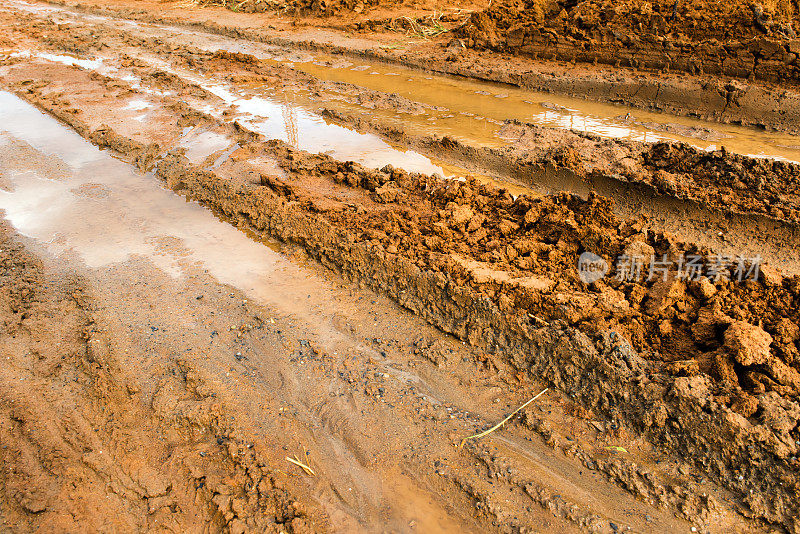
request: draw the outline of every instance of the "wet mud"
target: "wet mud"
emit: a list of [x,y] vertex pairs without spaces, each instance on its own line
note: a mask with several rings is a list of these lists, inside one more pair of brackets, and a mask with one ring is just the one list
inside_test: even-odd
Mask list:
[[[800,403],[800,282],[796,257],[797,164],[678,142],[623,139],[509,119],[460,138],[445,133],[459,123],[423,128],[419,121],[444,112],[434,99],[389,93],[381,84],[327,78],[298,55],[287,65],[249,51],[202,50],[195,34],[182,45],[139,26],[112,39],[106,20],[51,23],[30,12],[1,34],[27,51],[4,54],[0,74],[6,115],[16,120],[0,136],[0,201],[10,225],[3,228],[4,292],[0,295],[11,360],[2,397],[6,494],[3,519],[24,529],[65,528],[86,517],[116,521],[122,531],[163,528],[290,532],[374,530],[378,524],[400,531],[771,531],[800,532],[798,463]],[[547,387],[550,393],[489,439],[466,440]],[[717,130],[709,123],[679,128],[645,120],[636,126],[710,142]],[[47,138],[61,126],[38,127],[31,104],[72,128],[72,137]],[[27,438],[54,410],[58,427],[40,438]],[[39,374],[32,388],[44,401],[28,401],[17,386]],[[116,501],[102,513],[89,511],[110,488]],[[601,273],[589,281],[578,267],[585,258]],[[136,232],[114,229],[114,215],[132,222]],[[705,277],[686,277],[688,260],[697,261]],[[87,484],[87,492],[68,492],[63,479]],[[80,418],[69,418],[69,405],[89,405]],[[55,384],[69,393],[58,400],[46,395]],[[158,477],[142,466],[168,465]],[[620,259],[640,258],[642,271]]]
[[[567,194],[543,197],[517,196],[492,186],[445,180],[390,168],[378,171],[289,148],[279,141],[245,141],[252,135],[237,129],[241,148],[214,171],[195,169],[179,150],[158,160],[157,174],[170,188],[210,206],[251,230],[297,244],[324,264],[390,296],[444,330],[483,349],[500,363],[548,380],[594,413],[643,433],[672,452],[698,459],[695,465],[744,499],[753,515],[794,528],[793,480],[795,439],[791,415],[799,376],[792,364],[796,338],[782,330],[796,321],[797,282],[762,267],[764,276],[755,282],[719,281],[697,285],[674,279],[616,283],[613,278],[587,288],[577,279],[576,256],[588,250],[612,262],[617,254],[635,249],[675,258],[682,254],[710,254],[614,217],[607,201],[593,195],[586,201]],[[66,115],[95,142],[127,155],[146,168],[153,165],[141,157],[153,150],[103,127],[85,125]],[[277,159],[285,175],[257,171],[264,158]],[[51,112],[60,107],[47,98],[33,101]]]
[[[530,2],[500,2],[475,15],[456,33],[464,38],[468,47],[488,48],[569,61],[591,62],[661,71],[680,71],[796,85],[800,75],[797,55],[800,49],[796,28],[800,23],[797,5],[791,2],[754,3],[734,1],[721,4],[715,2],[695,1],[677,4],[666,1],[653,2],[645,5],[595,2],[551,2],[537,0]],[[734,92],[731,103],[735,103],[736,83],[730,83],[725,96]]]
[[[0,140],[5,216],[25,238],[3,227],[8,313],[6,384],[0,402],[11,413],[4,460],[8,474],[2,519],[12,530],[91,528],[112,524],[122,530],[143,531],[163,528],[285,532],[373,530],[377,525],[393,525],[399,531],[487,531],[512,521],[522,529],[572,531],[585,524],[604,532],[616,528],[686,530],[688,523],[672,518],[671,508],[686,500],[665,485],[680,465],[661,461],[657,471],[604,451],[596,440],[623,443],[647,465],[650,448],[610,429],[607,436],[575,415],[571,401],[552,394],[529,412],[532,428],[504,434],[513,446],[458,447],[460,439],[484,424],[480,413],[493,419],[539,385],[488,363],[483,352],[461,345],[367,290],[333,279],[304,260],[299,266],[261,244],[252,231],[239,232],[207,211],[159,187],[152,175],[137,173],[16,98],[3,94],[5,130]],[[134,145],[106,131],[100,142],[125,150]],[[550,427],[566,428],[560,418],[574,419],[569,442]],[[631,488],[654,504],[639,504],[616,484]],[[730,509],[709,518],[717,524],[733,521]],[[285,461],[287,456],[308,464],[313,476]],[[678,485],[690,493],[700,490],[687,478]],[[684,507],[683,518],[707,508]],[[374,447],[376,428],[382,435],[380,448]],[[529,497],[507,499],[523,489]],[[55,313],[49,301],[63,302]],[[37,217],[45,205],[49,218]],[[71,414],[77,404],[82,417]]]
[[[443,25],[447,31],[429,39],[393,29],[398,20],[431,17],[430,9],[448,10],[448,6],[421,6],[399,17],[390,10],[369,12],[363,16],[351,13],[344,19],[321,20],[282,16],[278,10],[264,14],[237,14],[221,7],[208,13],[214,13],[214,21],[176,5],[158,4],[159,15],[152,15],[152,7],[140,1],[96,0],[91,7],[79,4],[73,6],[96,13],[117,14],[147,22],[166,22],[237,38],[323,51],[359,58],[369,58],[467,78],[493,81],[514,86],[602,102],[608,102],[728,124],[742,124],[797,133],[799,101],[795,91],[776,85],[749,78],[731,79],[730,75],[708,74],[696,68],[694,76],[661,69],[661,73],[616,60],[608,67],[578,62],[575,53],[565,58],[553,53],[557,46],[548,46],[547,53],[533,56],[493,50],[488,52],[467,47],[468,39],[452,38],[470,13],[479,17],[484,6],[455,6],[457,15]],[[614,49],[605,43],[600,53]]]
[[[470,108],[442,107],[443,101],[430,100],[430,104],[420,104],[404,96],[311,77],[304,70],[310,61],[301,62],[297,70],[251,55],[218,50],[220,45],[202,43],[216,51],[206,52],[187,47],[183,53],[175,54],[178,65],[169,68],[150,59],[136,63],[144,82],[163,89],[165,81],[156,82],[153,77],[171,80],[178,91],[216,96],[246,117],[255,115],[260,121],[250,127],[268,137],[292,141],[301,148],[326,151],[341,159],[352,159],[371,166],[390,161],[411,171],[464,176],[464,169],[452,168],[412,152],[401,154],[377,140],[356,136],[314,117],[313,103],[324,99],[326,104],[345,104],[337,116],[357,123],[365,108],[377,115],[377,132],[403,143],[403,137],[419,131],[428,137],[432,129],[442,137],[466,138],[470,145],[484,146],[511,145],[499,158],[515,162],[503,174],[506,182],[514,182],[513,174],[525,174],[525,167],[540,168],[550,166],[571,171],[581,178],[618,180],[623,190],[629,184],[642,184],[653,190],[653,194],[693,202],[713,212],[762,216],[773,220],[797,223],[797,204],[792,192],[796,189],[797,165],[768,158],[741,157],[722,148],[715,151],[715,143],[699,148],[668,143],[642,144],[638,139],[647,140],[647,131],[642,138],[606,141],[595,136],[619,136],[613,123],[599,124],[588,129],[586,135],[570,132],[560,134],[549,128],[522,122],[495,120],[492,116],[502,117],[502,104],[496,109],[483,105],[475,110],[487,114],[477,116]],[[237,89],[221,84],[219,80],[189,79],[191,90],[180,87],[187,82],[175,76],[175,67],[202,64],[204,72],[227,72],[228,84],[233,78],[231,72],[240,71]],[[281,101],[287,77],[296,84],[310,86],[312,93],[303,106]],[[277,85],[278,91],[265,96],[241,95],[242,84],[247,89],[257,84]],[[382,126],[387,121],[395,121],[398,114],[412,116],[393,129]],[[740,146],[745,152],[762,145],[762,139],[755,137]],[[161,39],[147,43],[157,50],[175,49]],[[776,147],[771,155],[779,159],[797,154]],[[686,135],[699,135],[702,126],[686,126],[681,132]],[[466,122],[449,122],[454,115],[467,116]],[[413,116],[423,114],[422,124],[414,124]],[[481,130],[474,130],[475,119],[482,120]],[[792,144],[793,137],[772,143]],[[96,48],[97,41],[92,36],[87,43]],[[735,150],[740,145],[732,140],[727,144]],[[331,72],[350,70],[344,65]],[[747,135],[742,132],[730,132],[731,136]],[[309,70],[319,75],[320,68]]]

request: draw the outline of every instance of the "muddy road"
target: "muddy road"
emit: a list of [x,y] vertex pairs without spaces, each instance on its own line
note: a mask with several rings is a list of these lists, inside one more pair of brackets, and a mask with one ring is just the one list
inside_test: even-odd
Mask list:
[[[211,6],[123,1],[77,6],[9,1],[0,6],[0,316],[0,357],[0,513],[3,531],[444,532],[798,532],[800,420],[800,139],[793,119],[797,93],[753,80],[734,109],[714,110],[717,100],[701,99],[708,111],[687,116],[686,103],[710,86],[688,75],[663,76],[662,113],[633,99],[592,98],[586,80],[639,76],[609,67],[570,66],[457,46],[447,36],[404,43],[384,25],[274,13],[238,13]],[[662,265],[656,276],[625,277],[619,257],[641,257]],[[584,252],[604,265],[606,276],[587,283],[576,267]],[[686,278],[685,259],[698,258],[705,278]],[[489,429],[543,391],[500,429],[468,439]],[[501,85],[525,67],[529,82]],[[549,93],[533,83],[547,72]]]

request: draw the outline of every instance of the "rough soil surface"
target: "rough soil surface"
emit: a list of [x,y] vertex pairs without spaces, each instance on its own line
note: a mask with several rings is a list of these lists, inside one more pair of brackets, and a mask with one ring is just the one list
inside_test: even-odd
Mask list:
[[800,14],[797,3],[791,0],[773,0],[763,3],[736,1],[721,3],[703,0],[695,0],[677,3],[669,1],[659,0],[645,4],[630,2],[615,3],[599,1],[583,1],[573,2],[540,0],[536,2],[499,2],[491,5],[491,13],[505,13],[505,19],[515,22],[535,21],[540,24],[547,23],[552,27],[564,29],[569,25],[575,25],[586,30],[591,37],[600,37],[603,28],[608,32],[632,32],[643,38],[682,34],[694,42],[713,38],[724,41],[765,36],[796,37],[794,26],[800,24]]
[[[86,98],[99,90],[88,77],[81,91],[73,80],[69,96],[53,86],[27,93],[34,103],[62,118],[94,142],[117,150],[147,169],[158,160],[158,174],[170,188],[208,204],[249,229],[299,244],[315,258],[392,297],[445,330],[483,349],[498,363],[545,379],[572,395],[587,411],[641,432],[674,453],[695,459],[695,465],[743,498],[751,514],[795,529],[797,428],[792,424],[800,378],[796,365],[797,339],[789,325],[797,323],[798,280],[771,273],[757,282],[716,281],[693,285],[678,281],[602,282],[587,288],[576,278],[575,257],[586,249],[610,259],[628,249],[677,257],[682,252],[704,253],[665,236],[643,230],[640,223],[615,219],[607,201],[595,196],[586,201],[568,195],[514,198],[503,190],[473,182],[458,183],[388,168],[380,171],[299,152],[276,142],[260,142],[240,127],[230,131],[242,146],[216,171],[194,168],[180,151],[160,156],[155,145],[142,142],[170,132],[137,128],[137,142],[98,122],[112,119],[119,106],[108,100],[94,105]],[[201,124],[211,118],[177,109],[173,124]],[[257,162],[274,158],[286,173],[262,172]]]
[[[300,13],[307,13],[325,16],[345,15],[352,13],[360,13],[380,5],[384,7],[392,7],[393,2],[374,0],[295,0],[288,1],[280,0],[249,0],[233,4],[224,0],[203,0],[201,4],[220,5],[236,11],[247,13],[262,12],[276,12],[293,14]],[[397,5],[403,2],[396,2]]]
[[[328,18],[327,23],[339,23],[338,17],[349,19],[358,18],[362,24],[371,26],[386,25],[386,19],[390,19],[392,28],[404,28],[412,31],[419,27],[415,19],[419,17],[421,22],[430,17],[429,12],[434,11],[435,20],[444,23],[451,23],[457,20],[463,21],[462,11],[470,12],[485,7],[482,2],[455,2],[439,0],[263,0],[246,0],[239,2],[231,2],[227,0],[200,0],[199,4],[221,6],[236,12],[249,13],[266,13],[298,17],[307,16]],[[452,12],[459,12],[459,17],[453,17]],[[420,13],[429,15],[420,17]]]
[[[119,530],[350,531],[385,525],[400,531],[645,531],[800,530],[800,427],[800,280],[763,263],[758,280],[738,281],[735,262],[699,281],[683,281],[669,268],[662,276],[625,280],[615,259],[622,254],[675,261],[692,254],[713,265],[716,251],[676,237],[643,219],[620,217],[612,201],[597,194],[535,194],[516,179],[514,192],[488,179],[450,180],[389,165],[377,168],[298,149],[285,119],[288,142],[264,138],[251,115],[224,98],[223,80],[243,95],[247,87],[300,87],[314,99],[417,116],[432,108],[397,95],[317,79],[308,73],[243,53],[176,45],[144,31],[114,32],[100,22],[55,23],[35,14],[16,14],[0,35],[1,45],[25,47],[29,55],[6,53],[0,64],[0,85],[66,124],[83,137],[260,240],[278,239],[289,252],[318,261],[308,269],[334,279],[300,286],[316,304],[261,305],[195,267],[188,280],[175,281],[137,258],[101,270],[54,262],[36,243],[2,228],[0,310],[9,365],[0,375],[0,434],[3,438],[3,520],[17,530],[64,530],[113,521]],[[796,225],[798,165],[675,144],[610,140],[508,120],[499,133],[514,144],[497,149],[443,137],[406,135],[376,121],[365,125],[335,106],[324,116],[378,133],[397,144],[460,158],[471,154],[475,167],[554,168],[587,180],[606,178],[624,191],[628,184],[646,185],[661,195],[726,213],[751,215]],[[9,192],[21,171],[35,169],[56,180],[64,169],[20,140],[3,140],[0,185]],[[462,442],[462,438],[488,427],[546,386],[552,393],[491,439]],[[608,276],[588,286],[578,277],[577,257],[586,251],[600,256],[610,268]],[[37,52],[102,54],[111,70],[64,64]],[[200,134],[221,144],[202,150],[184,140]],[[295,454],[311,463],[313,475],[286,460]]]
[[765,80],[796,85],[800,79],[800,41],[796,32],[800,27],[800,9],[796,1],[784,0],[765,3],[739,1],[723,2],[700,0],[677,2],[662,0],[651,2],[606,2],[593,0],[574,2],[535,0],[496,3],[486,10],[476,14],[456,33],[465,38],[468,46],[576,61],[601,63],[657,70],[672,70]]
[[[485,50],[467,47],[468,39],[452,38],[470,11],[478,12],[486,6],[463,6],[467,12],[436,11],[444,6],[422,6],[398,13],[374,10],[363,16],[351,13],[321,20],[316,17],[283,16],[278,13],[236,13],[222,7],[188,11],[181,2],[153,2],[142,0],[96,0],[91,4],[66,2],[78,9],[105,14],[117,14],[140,21],[174,23],[234,37],[240,37],[280,45],[288,45],[408,65],[430,71],[486,80],[542,91],[576,96],[582,98],[701,118],[705,120],[748,125],[797,133],[800,122],[800,97],[795,90],[781,82],[791,78],[795,65],[781,69],[776,84],[766,83],[771,78],[753,77],[750,70],[721,75],[695,68],[696,75],[674,74],[657,67],[656,72],[637,61],[631,62],[625,50],[608,62],[613,68],[595,64],[594,57],[617,49],[608,45],[588,59],[589,65],[577,61],[583,56],[572,50],[565,54],[553,54],[558,47],[548,42],[545,53],[530,55],[503,52],[502,48]],[[447,31],[425,39],[417,25],[411,30],[404,17],[438,28],[430,18],[435,15]],[[775,62],[763,62],[774,74]],[[471,31],[469,23],[462,31]]]
[[119,324],[108,324],[109,315],[100,311],[90,283],[74,273],[45,269],[41,260],[29,252],[4,223],[0,240],[2,343],[3,360],[0,405],[2,519],[4,527],[16,532],[51,531],[147,531],[228,529],[240,532],[247,530],[310,532],[315,523],[284,488],[286,474],[274,469],[280,455],[270,459],[237,439],[223,403],[215,400],[203,371],[188,360],[173,362],[157,374],[148,375],[146,384],[154,388],[151,404],[142,403],[139,396],[144,383],[128,359],[133,348]]
[[[361,290],[321,269],[281,268],[255,300],[233,287],[223,285],[188,257],[188,243],[162,229],[157,257],[175,255],[186,273],[177,279],[157,268],[145,256],[90,269],[69,254],[54,259],[44,246],[3,227],[4,287],[0,302],[8,308],[8,364],[0,405],[10,412],[9,434],[4,436],[4,527],[14,531],[101,530],[110,523],[125,531],[182,530],[295,532],[372,530],[482,532],[513,528],[537,531],[689,530],[690,525],[728,527],[741,520],[728,503],[729,494],[706,480],[691,480],[684,461],[669,459],[615,423],[596,420],[567,397],[552,391],[527,408],[519,424],[508,424],[500,438],[460,444],[462,439],[500,419],[544,387],[483,351],[458,342],[368,290]],[[0,161],[6,194],[14,194],[18,172],[46,172],[57,184],[71,173],[64,161],[3,135]],[[147,233],[148,194],[119,205],[98,234],[76,235],[78,251],[105,241],[116,216]],[[117,161],[104,185],[90,181],[74,191],[101,206],[124,176]],[[95,139],[101,144],[138,152],[138,145],[104,129]],[[204,237],[223,224],[201,210],[211,221],[198,230]],[[287,462],[286,457],[300,458],[314,470],[313,476]],[[177,197],[163,209],[171,211],[187,204]],[[166,193],[148,176],[147,181],[162,199]],[[292,255],[301,260],[306,252],[298,247]],[[72,223],[65,219],[63,241]],[[211,249],[227,246],[217,239]]]
[[[724,148],[710,153],[685,144],[665,143],[650,144],[557,130],[509,120],[500,129],[497,135],[512,142],[510,147],[470,156],[466,159],[503,162],[493,167],[510,167],[514,170],[505,174],[521,176],[535,174],[537,169],[548,168],[571,171],[582,180],[609,179],[624,187],[628,184],[644,184],[652,189],[654,194],[693,202],[714,212],[763,216],[795,225],[800,221],[800,200],[797,196],[800,166],[787,162],[743,156],[726,152]],[[314,93],[317,101],[342,102],[363,108],[418,115],[437,110],[400,96],[362,88],[352,84],[320,80],[302,71],[259,59],[253,55],[220,51],[212,53],[189,46],[178,47],[161,39],[119,35],[111,30],[87,31],[58,27],[46,22],[11,24],[10,28],[18,43],[34,37],[45,42],[51,51],[90,54],[119,47],[122,54],[135,53],[137,45],[145,45],[153,52],[170,55],[172,67],[202,68],[204,74],[214,73],[226,80],[244,84],[258,83],[278,87],[289,85],[303,86]],[[122,63],[159,90],[184,90],[196,96],[209,96],[207,92],[160,68],[152,68],[152,64],[126,56]],[[463,160],[465,152],[483,149],[454,139],[427,136],[416,142],[448,159]],[[369,127],[380,134],[401,142],[409,143],[408,134],[403,129],[387,128],[377,119]],[[364,128],[364,122],[353,118],[351,114],[328,109],[328,117]]]
[[648,185],[656,195],[691,201],[713,211],[726,213],[763,215],[795,225],[800,221],[800,198],[796,193],[800,188],[800,165],[777,160],[748,157],[728,152],[724,149],[708,152],[684,143],[643,143],[626,140],[610,139],[578,132],[565,132],[511,120],[500,126],[499,135],[512,142],[510,146],[498,149],[480,148],[449,137],[415,137],[395,128],[381,125],[379,121],[367,121],[327,109],[326,117],[365,130],[378,132],[390,138],[425,148],[454,161],[470,160],[502,161],[516,169],[519,180],[524,175],[535,176],[537,169],[550,168],[561,171],[568,171],[587,181],[597,178],[614,180],[618,188],[627,184]]

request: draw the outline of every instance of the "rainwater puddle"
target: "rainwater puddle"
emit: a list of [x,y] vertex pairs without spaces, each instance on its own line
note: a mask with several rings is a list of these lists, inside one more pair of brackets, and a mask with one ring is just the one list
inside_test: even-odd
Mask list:
[[[576,130],[601,136],[647,142],[666,140],[683,141],[705,150],[713,150],[723,145],[730,152],[800,162],[800,137],[750,128],[670,115],[528,90],[500,84],[421,72],[411,68],[315,52],[285,49],[268,44],[234,39],[197,30],[163,24],[142,23],[110,17],[77,13],[53,6],[39,6],[16,0],[10,0],[6,6],[39,15],[58,15],[75,23],[86,22],[109,25],[123,31],[143,36],[158,36],[177,45],[192,46],[209,51],[223,50],[251,54],[261,59],[300,70],[323,80],[348,83],[391,94],[397,94],[436,109],[420,115],[402,116],[402,122],[406,127],[419,129],[430,134],[446,135],[496,145],[508,142],[497,137],[499,127],[505,120],[514,119],[547,127]],[[315,140],[315,127],[321,119],[307,116],[298,110],[296,118],[298,139],[304,149]],[[408,170],[438,173],[418,153],[408,152]],[[278,138],[291,141],[295,132],[273,122],[259,126]],[[274,113],[277,102],[235,101],[244,112],[251,107]],[[342,135],[342,145],[356,146],[360,143],[349,133],[334,129],[326,129],[333,135]],[[330,150],[332,155],[340,153],[334,145],[321,150]],[[394,115],[377,109],[376,115]],[[368,155],[362,155],[364,161],[373,161]]]
[[272,45],[237,40],[222,36],[160,24],[148,25],[148,29],[158,29],[188,45],[212,52],[222,50],[249,54],[263,60],[291,67],[327,81],[341,82],[400,96],[434,107],[437,111],[415,116],[403,116],[403,123],[416,123],[427,132],[497,144],[497,129],[505,120],[514,119],[546,127],[573,130],[611,138],[621,138],[644,142],[667,140],[683,141],[704,150],[715,150],[721,145],[730,151],[757,157],[768,157],[781,160],[800,161],[800,136],[763,131],[755,128],[724,124],[685,117],[679,117],[622,106],[528,90],[496,83],[464,79],[459,77],[426,73],[410,68],[314,52],[286,50]]
[[[74,132],[10,93],[0,92],[0,179],[7,189],[0,189],[0,208],[19,233],[41,244],[55,257],[76,258],[88,268],[97,269],[125,262],[134,256],[144,257],[172,277],[181,277],[202,268],[220,282],[236,287],[255,300],[277,307],[288,314],[299,314],[310,308],[336,310],[334,290],[331,284],[261,243],[252,240],[231,225],[216,218],[210,211],[163,188],[154,176],[135,172],[132,167],[89,144]],[[319,317],[314,322],[325,327]]]
[[376,135],[357,132],[339,125],[327,122],[319,115],[302,107],[285,103],[263,96],[238,96],[227,87],[204,80],[196,79],[194,81],[245,116],[240,122],[250,129],[262,134],[268,139],[279,139],[299,149],[313,153],[323,153],[344,161],[352,160],[370,168],[380,168],[390,163],[407,171],[452,176],[442,165],[437,165],[429,158],[417,152],[393,147]]

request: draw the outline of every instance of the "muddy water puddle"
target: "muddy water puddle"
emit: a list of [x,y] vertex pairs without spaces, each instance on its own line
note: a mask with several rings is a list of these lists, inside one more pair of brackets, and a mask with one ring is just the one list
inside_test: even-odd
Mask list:
[[[239,123],[269,139],[281,140],[296,148],[313,153],[322,153],[343,161],[354,161],[370,168],[381,168],[388,164],[413,172],[436,174],[450,178],[461,178],[469,175],[483,181],[497,183],[518,194],[524,192],[525,188],[474,173],[385,140],[374,134],[360,132],[325,120],[320,114],[294,101],[274,97],[267,91],[232,86],[222,81],[182,69],[175,69],[166,62],[154,56],[140,56],[139,59],[197,85],[215,96],[227,107],[234,110]],[[20,57],[30,57],[68,65],[74,65],[131,83],[131,87],[146,94],[157,96],[170,96],[171,92],[142,87],[139,77],[114,66],[112,58],[80,60],[71,56],[39,53],[26,51],[15,54]],[[191,133],[177,141],[176,146],[186,148],[186,154],[192,163],[198,164],[211,153],[230,146],[231,142],[218,134],[205,131]],[[143,112],[134,119],[142,121],[147,119],[147,111],[158,105],[140,97],[129,101],[125,109]],[[218,106],[208,104],[200,110],[222,120],[226,120]]]
[[757,157],[769,157],[783,160],[800,161],[800,136],[765,132],[758,129],[665,115],[627,107],[532,91],[495,83],[470,80],[453,76],[429,74],[401,66],[352,60],[320,53],[296,52],[214,36],[212,43],[206,42],[206,35],[196,32],[187,38],[194,46],[210,51],[222,50],[245,53],[310,74],[321,80],[346,83],[390,94],[396,94],[426,106],[420,113],[398,113],[374,108],[368,104],[369,112],[390,121],[394,119],[423,133],[445,135],[493,146],[504,143],[498,136],[499,127],[507,120],[518,120],[545,127],[578,131],[605,137],[647,142],[667,140],[682,141],[704,150],[715,150],[723,145],[729,151]]
[[333,305],[333,288],[314,274],[296,265],[274,250],[257,243],[195,202],[188,202],[161,186],[154,176],[136,173],[130,166],[89,144],[78,135],[11,94],[0,91],[0,170],[6,190],[0,190],[0,209],[5,210],[5,216],[20,233],[41,243],[55,256],[65,255],[77,258],[91,270],[123,262],[134,256],[144,257],[171,276],[180,277],[202,269],[221,282],[236,287],[252,297],[290,313],[305,308],[297,303],[307,304],[311,287],[318,306]]
[[[381,168],[390,164],[414,173],[437,174],[454,180],[470,176],[480,181],[504,187],[514,194],[532,193],[527,186],[474,172],[388,141],[375,134],[360,132],[329,121],[306,105],[298,104],[297,100],[274,96],[275,91],[270,88],[235,87],[221,80],[174,67],[156,57],[142,55],[138,59],[195,84],[217,97],[233,114],[221,112],[226,109],[217,103],[198,106],[201,111],[222,121],[235,117],[240,124],[268,139],[277,139],[306,152],[325,154],[342,161],[354,161],[370,168]],[[194,163],[198,163],[215,150],[230,146],[230,142],[213,133],[193,134],[181,139],[176,145],[187,149],[187,156]],[[130,74],[120,75],[124,71],[114,71],[110,76],[122,79],[137,79]],[[141,106],[141,100],[132,100],[129,105]],[[112,73],[111,68],[106,65],[106,71]],[[153,103],[144,107],[151,108]]]
[[326,121],[317,114],[300,106],[282,103],[269,97],[235,93],[225,86],[200,80],[193,80],[245,116],[240,122],[269,139],[279,139],[299,149],[313,153],[323,153],[340,160],[352,160],[368,167],[379,168],[387,164],[392,164],[412,172],[431,174],[451,175],[442,165],[438,165],[429,158],[415,151],[394,147],[376,135],[361,133]]
[[[342,290],[303,261],[290,260],[282,252],[278,243],[236,228],[196,202],[187,200],[162,186],[153,175],[137,173],[130,165],[91,145],[76,133],[12,94],[0,90],[0,210],[19,233],[44,246],[50,255],[73,261],[93,270],[124,263],[134,256],[144,258],[173,278],[184,278],[203,271],[221,283],[237,288],[250,298],[314,325],[332,347],[347,337],[335,325],[335,316],[349,309],[342,301]],[[425,382],[413,374],[391,370],[399,380],[425,387]],[[370,347],[362,346],[360,350],[382,359]],[[218,156],[215,164],[233,149],[235,145]],[[431,402],[441,403],[431,391]],[[207,158],[203,150],[196,157]]]
[[[424,106],[419,113],[398,113],[394,110],[377,109],[368,102],[362,102],[361,111],[389,122],[398,121],[409,131],[450,136],[491,146],[503,145],[506,141],[498,137],[498,130],[503,121],[514,119],[547,127],[585,132],[601,136],[648,142],[663,140],[683,141],[705,150],[712,150],[723,146],[731,152],[800,162],[800,136],[768,132],[754,128],[723,124],[635,109],[620,105],[597,103],[577,98],[532,91],[490,82],[470,80],[454,76],[429,74],[411,68],[321,53],[286,49],[267,44],[235,39],[191,29],[162,24],[142,23],[97,15],[78,14],[52,6],[42,6],[13,1],[7,3],[8,8],[23,10],[38,15],[58,16],[60,21],[75,24],[86,22],[113,26],[120,30],[142,36],[157,37],[181,46],[193,46],[206,51],[222,50],[250,54],[273,64],[288,66],[326,81],[342,82],[381,92],[400,95]],[[313,134],[302,135],[315,113],[307,108],[326,104],[300,91],[270,96],[271,103],[255,102],[259,107],[273,108],[287,103],[304,106],[295,112],[298,132],[311,143],[315,139]],[[287,127],[276,124],[265,126],[265,130],[283,139],[291,139],[293,132],[285,131]],[[426,161],[419,164],[420,172],[443,172],[421,170],[430,166]],[[351,135],[339,132],[349,144]],[[419,155],[411,153],[408,159],[417,160]]]

